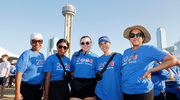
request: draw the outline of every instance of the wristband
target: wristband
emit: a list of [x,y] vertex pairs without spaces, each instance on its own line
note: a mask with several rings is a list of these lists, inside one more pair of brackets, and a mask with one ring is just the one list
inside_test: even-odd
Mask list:
[[44,98],[47,98],[49,96],[44,96]]

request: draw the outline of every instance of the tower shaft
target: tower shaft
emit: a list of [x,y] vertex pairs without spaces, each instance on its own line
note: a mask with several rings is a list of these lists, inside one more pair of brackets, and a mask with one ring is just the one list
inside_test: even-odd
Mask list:
[[71,52],[72,38],[72,32],[73,18],[74,14],[75,16],[76,10],[74,6],[70,4],[66,4],[62,9],[63,16],[65,16],[65,30],[64,35],[65,33],[64,37],[69,43],[69,48],[67,52],[64,54],[71,59]]
[[67,52],[64,54],[68,57],[71,58],[71,51],[72,37],[72,27],[73,19],[73,15],[70,15],[66,14],[66,18],[65,29],[65,38],[69,43],[69,48]]

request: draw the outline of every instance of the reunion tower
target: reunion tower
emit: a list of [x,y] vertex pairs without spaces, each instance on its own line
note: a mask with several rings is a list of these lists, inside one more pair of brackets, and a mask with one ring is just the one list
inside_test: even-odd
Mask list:
[[69,45],[69,50],[67,51],[65,55],[70,58],[71,58],[71,50],[72,36],[72,31],[73,17],[74,16],[76,12],[76,8],[72,5],[70,4],[66,4],[62,9],[62,13],[64,17],[65,15],[65,34],[64,32],[65,36],[64,34],[65,37],[64,37],[67,41],[68,39]]

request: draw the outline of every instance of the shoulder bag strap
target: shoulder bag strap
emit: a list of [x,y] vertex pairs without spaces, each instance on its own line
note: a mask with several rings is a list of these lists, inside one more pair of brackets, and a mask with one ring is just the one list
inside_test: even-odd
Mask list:
[[109,64],[112,60],[113,58],[116,54],[116,51],[109,59],[104,68],[102,69],[101,74],[105,73],[104,72],[107,68]]
[[66,71],[65,67],[59,55],[57,54],[56,54],[62,66],[64,71]]

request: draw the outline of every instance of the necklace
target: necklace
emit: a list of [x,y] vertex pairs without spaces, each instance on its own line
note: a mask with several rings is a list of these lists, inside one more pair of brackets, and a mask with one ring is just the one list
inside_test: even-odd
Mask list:
[[130,63],[130,62],[137,52],[139,48],[139,47],[135,50],[137,51],[134,50],[133,56],[129,59],[128,64]]

